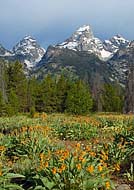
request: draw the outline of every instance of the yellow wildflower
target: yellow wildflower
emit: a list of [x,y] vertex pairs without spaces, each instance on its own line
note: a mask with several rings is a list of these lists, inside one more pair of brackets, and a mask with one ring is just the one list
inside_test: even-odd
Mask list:
[[76,145],[76,149],[80,149],[80,145],[81,147],[80,143],[77,143]]
[[118,163],[114,165],[115,172],[116,171],[120,171],[120,165]]
[[98,167],[99,172],[101,172],[103,168],[102,167],[100,164]]
[[87,145],[86,148],[85,148],[88,153],[91,149],[89,145]]
[[90,165],[92,166],[88,166],[87,171],[91,173],[93,173],[94,170],[94,166]]
[[81,170],[81,164],[79,162],[76,166],[77,169],[80,170]]
[[102,152],[101,157],[103,160],[108,160],[108,156],[104,151],[100,151]]
[[43,160],[44,156],[44,154],[42,153],[40,153],[40,159]]
[[47,168],[49,164],[47,163],[49,162],[45,162],[44,165],[45,168]]
[[82,160],[82,163],[85,163],[86,161],[86,159],[84,157]]
[[0,176],[2,176],[2,171],[0,169]]
[[96,153],[94,152],[90,152],[90,154],[89,152],[90,156],[95,157],[96,155]]
[[63,163],[59,169],[59,173],[63,173],[61,172],[64,171],[66,169],[66,165],[64,164]]
[[110,182],[108,180],[105,184],[106,189],[110,189]]
[[0,146],[0,151],[2,152],[6,150],[5,146]]

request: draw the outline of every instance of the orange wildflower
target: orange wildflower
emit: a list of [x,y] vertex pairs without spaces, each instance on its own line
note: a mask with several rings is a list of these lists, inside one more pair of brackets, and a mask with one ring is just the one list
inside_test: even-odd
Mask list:
[[57,171],[58,170],[54,167],[52,170],[52,173],[55,175]]

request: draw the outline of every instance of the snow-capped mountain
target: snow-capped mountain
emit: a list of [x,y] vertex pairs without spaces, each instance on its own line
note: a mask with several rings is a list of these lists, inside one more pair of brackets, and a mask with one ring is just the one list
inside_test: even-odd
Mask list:
[[58,47],[62,48],[66,48],[71,49],[76,51],[80,50],[78,51],[88,51],[89,49],[88,45],[90,41],[94,38],[93,33],[90,26],[86,25],[88,26],[85,25],[84,26],[79,28],[79,29],[75,31],[73,35],[62,43],[57,45]]
[[22,63],[26,75],[31,76],[31,74],[38,76],[42,78],[49,73],[55,74],[66,73],[66,74],[70,73],[89,80],[90,81],[91,77],[93,81],[96,72],[103,77],[105,81],[118,81],[124,85],[126,78],[126,74],[128,70],[129,54],[133,54],[132,52],[127,53],[129,49],[132,45],[130,46],[131,43],[120,35],[117,35],[108,40],[102,41],[98,38],[95,37],[91,28],[89,25],[84,25],[76,30],[72,35],[72,36],[63,42],[54,46],[49,46],[47,51],[39,45],[35,39],[30,36],[26,36],[18,43],[13,47],[12,51],[8,51],[0,44],[0,58],[4,59],[10,62],[18,60]]
[[119,36],[120,35],[115,36],[109,40],[107,40],[103,42],[98,38],[94,37],[91,27],[88,25],[84,25],[76,30],[71,37],[66,40],[62,43],[58,44],[57,47],[62,48],[67,48],[76,51],[85,51],[93,53],[97,55],[101,60],[106,61],[112,57],[116,51],[120,48],[128,45],[129,41],[125,40],[123,37]]
[[75,31],[73,35],[62,43],[57,45],[60,48],[66,48],[71,49],[77,51],[87,51],[93,53],[94,53],[98,56],[103,60],[105,60],[109,59],[112,55],[112,53],[104,49],[104,47],[103,42],[99,39],[95,37],[94,36],[91,27],[88,25],[84,25]]
[[105,40],[104,43],[103,43],[106,50],[114,54],[115,53],[120,49],[121,49],[128,46],[130,42],[124,38],[120,35],[115,35],[117,36],[114,36],[110,39],[109,40]]
[[21,59],[28,69],[29,69],[36,65],[36,63],[38,63],[41,59],[45,53],[46,52],[44,48],[41,47],[33,37],[29,36],[25,36],[22,40],[13,47],[13,52],[17,57],[21,57]]
[[12,55],[12,51],[11,53],[10,51],[6,49],[0,44],[0,55],[1,57],[4,56],[2,57],[7,56],[11,56]]

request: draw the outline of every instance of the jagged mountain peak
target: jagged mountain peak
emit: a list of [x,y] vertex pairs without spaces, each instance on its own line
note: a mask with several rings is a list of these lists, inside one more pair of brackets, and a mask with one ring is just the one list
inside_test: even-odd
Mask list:
[[92,29],[90,25],[84,25],[80,27],[72,34],[73,35],[62,43],[57,45],[57,47],[62,48],[66,48],[77,51],[84,51],[88,52],[93,53],[99,57],[99,58],[103,60],[106,60],[112,57],[111,52],[110,52],[105,49],[104,50],[104,45],[102,41],[94,36]]
[[129,44],[129,41],[119,34],[118,34],[114,36],[109,40],[114,43],[115,43],[115,45],[119,46],[124,45],[125,45],[125,46]]
[[86,42],[90,40],[94,37],[93,34],[92,30],[90,25],[84,25],[80,27],[71,35],[72,36],[63,42],[57,45],[58,47],[62,48],[66,48],[76,50],[76,51],[81,49],[80,45],[82,45],[80,44]]
[[30,44],[30,43],[32,44],[36,43],[34,44],[38,44],[37,40],[35,39],[36,38],[30,35],[27,35],[25,36],[19,41],[23,43]]
[[80,32],[86,31],[89,31],[91,28],[91,26],[89,25],[84,25],[80,27],[76,30]]
[[35,41],[36,41],[34,37],[30,35],[27,35],[22,38],[25,40],[31,40],[31,39]]
[[77,41],[78,40],[82,42],[90,39],[94,38],[93,32],[91,26],[89,25],[84,25],[80,27],[73,33],[73,36],[72,34],[71,39],[75,41],[76,40]]
[[21,56],[21,61],[22,59],[24,63],[29,69],[31,68],[39,62],[45,53],[47,51],[39,45],[35,38],[29,35],[25,35],[27,36],[24,36],[21,41],[17,43],[13,48],[13,53],[18,56]]
[[[40,47],[40,46],[34,37],[30,36],[31,35],[27,35],[23,37],[22,40],[19,41],[13,48],[13,52],[19,54],[20,52],[20,51],[24,50],[28,49],[26,50],[31,49],[36,47]],[[22,52],[25,53],[29,53],[26,51]]]
[[76,34],[82,35],[83,33],[88,34],[90,34],[91,39],[93,37],[93,33],[92,29],[90,25],[84,25],[80,27],[73,33]]
[[104,46],[106,50],[113,53],[113,54],[117,52],[120,48],[123,48],[128,46],[130,42],[119,34],[118,34],[114,36],[108,40],[105,40],[104,42]]

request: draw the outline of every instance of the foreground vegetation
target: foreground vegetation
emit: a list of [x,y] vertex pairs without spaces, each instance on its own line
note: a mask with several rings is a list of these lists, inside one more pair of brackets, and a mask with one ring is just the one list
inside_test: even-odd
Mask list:
[[104,115],[78,116],[74,116],[59,114],[54,114],[50,115],[35,113],[31,119],[28,115],[15,116],[8,118],[0,118],[0,188],[4,190],[31,190],[29,189],[38,190],[94,190],[108,190],[116,188],[117,179],[123,179],[128,181],[133,187],[134,177],[134,168],[133,164],[134,158],[134,117],[125,115]]

